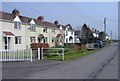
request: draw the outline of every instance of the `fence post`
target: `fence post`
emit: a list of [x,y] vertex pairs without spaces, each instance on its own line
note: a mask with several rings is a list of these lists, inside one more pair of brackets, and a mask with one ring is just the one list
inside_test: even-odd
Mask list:
[[64,61],[65,60],[64,57],[64,48],[62,48],[62,56],[63,56],[62,60]]
[[30,52],[31,56],[31,63],[32,61],[32,49],[30,49],[31,54]]
[[43,48],[41,48],[41,58],[43,61]]
[[40,48],[38,48],[38,58],[40,61]]

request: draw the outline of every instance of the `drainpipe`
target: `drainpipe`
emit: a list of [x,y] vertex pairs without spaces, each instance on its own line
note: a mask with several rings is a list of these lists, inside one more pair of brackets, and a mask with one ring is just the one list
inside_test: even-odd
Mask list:
[[8,50],[8,36],[6,37],[7,43],[7,52]]

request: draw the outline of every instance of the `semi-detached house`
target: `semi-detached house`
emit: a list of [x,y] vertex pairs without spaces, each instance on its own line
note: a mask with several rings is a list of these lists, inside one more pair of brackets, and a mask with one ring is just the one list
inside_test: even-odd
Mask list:
[[30,48],[30,44],[33,43],[48,43],[50,47],[57,45],[63,45],[64,43],[64,30],[62,25],[57,25],[57,24],[45,21],[44,22],[44,17],[42,16],[40,16],[36,19],[28,17],[22,16],[21,16],[19,11],[15,9],[11,12],[13,13],[1,12],[0,13],[0,49],[12,49],[10,50],[17,49],[23,49]]

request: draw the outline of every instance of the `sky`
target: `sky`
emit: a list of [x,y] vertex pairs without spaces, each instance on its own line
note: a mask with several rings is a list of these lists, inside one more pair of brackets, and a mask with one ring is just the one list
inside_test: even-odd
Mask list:
[[12,10],[16,8],[17,9],[19,10],[21,15],[33,18],[37,18],[39,16],[44,16],[45,21],[54,22],[56,20],[58,20],[60,24],[61,24],[65,25],[69,23],[70,24],[74,27],[72,28],[78,29],[76,28],[81,28],[84,23],[86,23],[90,28],[94,28],[100,30],[98,31],[103,31],[104,29],[104,19],[106,16],[107,22],[107,32],[111,37],[111,30],[113,35],[112,37],[115,38],[113,39],[117,38],[118,34],[118,3],[116,2],[3,2],[2,5],[2,11],[8,12],[12,12]]

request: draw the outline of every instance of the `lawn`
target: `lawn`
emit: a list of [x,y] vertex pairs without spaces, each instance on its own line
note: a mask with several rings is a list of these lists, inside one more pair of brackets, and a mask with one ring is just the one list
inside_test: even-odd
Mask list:
[[[72,52],[70,52],[66,53],[64,57],[65,57],[65,61],[73,60],[81,57],[92,53],[97,51],[99,49],[94,49],[96,50],[88,50],[90,51],[87,50],[83,52],[80,50],[76,53]],[[60,55],[49,55],[45,57],[44,58],[44,59],[51,60],[55,60],[62,61],[62,56]]]

